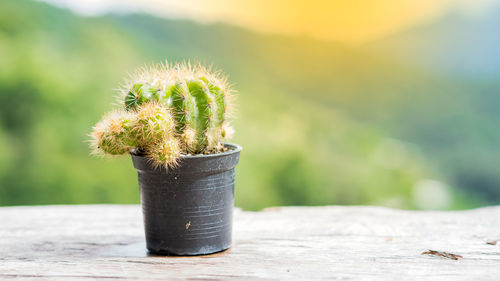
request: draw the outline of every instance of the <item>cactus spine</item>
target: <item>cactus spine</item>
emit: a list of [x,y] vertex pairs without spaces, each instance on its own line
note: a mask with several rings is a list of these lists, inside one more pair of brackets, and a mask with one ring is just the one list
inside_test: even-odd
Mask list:
[[168,167],[174,165],[181,154],[217,153],[223,149],[222,140],[230,137],[232,130],[227,120],[230,91],[225,78],[219,72],[213,72],[199,65],[193,66],[189,64],[177,64],[175,65],[162,65],[141,69],[132,76],[123,91],[123,102],[124,110],[117,111],[104,117],[94,128],[92,145],[95,151],[99,154],[117,155],[124,154],[135,148],[139,149],[152,159],[154,164]]

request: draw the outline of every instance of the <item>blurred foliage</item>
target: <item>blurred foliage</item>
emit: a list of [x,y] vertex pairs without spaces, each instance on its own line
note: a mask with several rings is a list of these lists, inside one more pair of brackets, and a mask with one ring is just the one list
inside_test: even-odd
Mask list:
[[237,170],[236,205],[250,210],[275,205],[373,204],[402,208],[420,208],[426,205],[414,200],[415,187],[427,178],[441,181],[452,203],[439,207],[449,209],[473,207],[488,203],[500,203],[500,175],[498,169],[500,132],[498,128],[499,83],[494,81],[456,80],[413,67],[370,52],[312,39],[262,35],[222,24],[203,25],[181,20],[166,20],[144,15],[110,15],[94,18],[82,17],[38,2],[7,0],[0,2],[0,205],[82,203],[137,203],[139,199],[136,173],[129,158],[103,159],[90,157],[87,139],[91,128],[104,112],[112,108],[120,80],[138,66],[157,61],[197,60],[224,69],[239,92],[234,141],[244,147]]

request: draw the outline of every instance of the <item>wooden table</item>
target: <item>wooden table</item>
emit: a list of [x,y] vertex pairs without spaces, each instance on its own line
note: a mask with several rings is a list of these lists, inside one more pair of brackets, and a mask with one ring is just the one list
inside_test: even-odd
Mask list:
[[[77,205],[69,206],[0,207],[0,279],[19,278],[23,279],[52,280],[95,279],[104,280],[129,279],[152,280],[212,280],[216,279],[285,280],[500,280],[500,241],[495,245],[494,241],[500,240],[500,206],[466,211],[442,212],[424,212],[395,210],[377,207],[293,207],[273,208],[258,212],[235,211],[234,241],[233,248],[223,253],[201,257],[153,257],[146,254],[140,206],[135,205]],[[429,250],[444,251],[463,256],[457,260],[420,253]]]

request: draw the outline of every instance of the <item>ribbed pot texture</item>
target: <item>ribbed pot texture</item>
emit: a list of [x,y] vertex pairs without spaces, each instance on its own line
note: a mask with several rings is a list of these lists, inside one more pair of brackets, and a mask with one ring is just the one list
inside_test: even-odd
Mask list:
[[241,147],[233,144],[226,144],[228,151],[223,153],[208,155],[182,156],[177,167],[167,171],[163,168],[154,169],[149,160],[141,155],[132,154],[133,163],[138,172],[139,184],[143,214],[147,249],[150,253],[160,255],[201,255],[215,253],[231,247],[232,223],[232,218],[234,202],[234,183],[235,173],[234,169],[238,162]]

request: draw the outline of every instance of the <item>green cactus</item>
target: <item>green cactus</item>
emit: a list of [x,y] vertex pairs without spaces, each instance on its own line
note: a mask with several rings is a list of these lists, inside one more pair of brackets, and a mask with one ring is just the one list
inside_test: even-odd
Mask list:
[[230,91],[225,78],[219,73],[210,71],[200,65],[194,66],[187,64],[175,64],[141,69],[131,78],[129,83],[123,91],[124,97],[124,110],[116,111],[107,115],[95,126],[92,135],[92,145],[95,153],[103,155],[119,155],[127,153],[136,148],[145,153],[152,161],[154,165],[170,167],[176,164],[178,157],[182,154],[215,153],[223,150],[222,140],[231,136],[232,129],[227,120]]
[[228,137],[227,111],[228,99],[230,90],[224,77],[217,73],[214,74],[199,65],[194,67],[188,64],[177,65],[157,68],[143,69],[131,79],[130,86],[125,89],[124,107],[128,110],[133,110],[144,103],[157,101],[162,103],[168,108],[172,110],[176,124],[176,132],[187,152],[195,154],[216,150],[222,139]]
[[139,106],[136,112],[132,113],[124,111],[117,111],[104,117],[94,128],[92,135],[93,140],[92,144],[95,153],[106,155],[121,155],[129,152],[135,148],[139,149],[151,157],[155,165],[163,165],[167,167],[175,165],[177,158],[180,154],[180,148],[174,136],[175,125],[172,117],[169,111],[162,105],[158,103],[150,102]]
[[158,167],[163,165],[167,167],[174,166],[177,164],[177,160],[180,154],[180,147],[176,138],[170,138],[153,146],[146,150],[146,154],[152,161],[153,165]]
[[92,137],[93,154],[99,154],[120,155],[126,153],[135,147],[135,143],[128,137],[130,129],[132,126],[132,115],[125,112],[113,111],[102,119],[95,127],[91,135]]
[[139,148],[146,147],[156,142],[173,138],[174,128],[174,121],[169,111],[161,104],[153,102],[149,102],[140,106],[135,115],[129,130],[129,138],[134,141],[134,145]]

